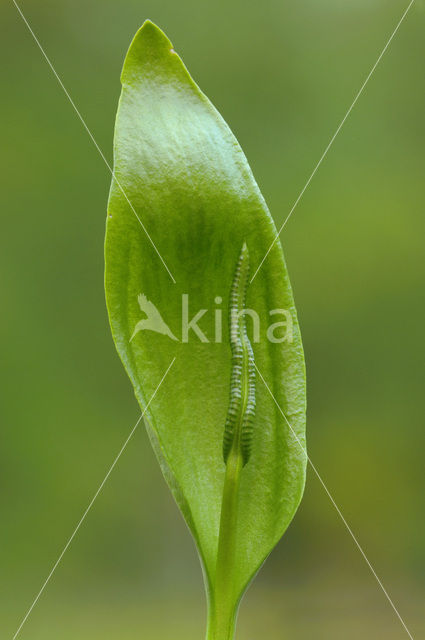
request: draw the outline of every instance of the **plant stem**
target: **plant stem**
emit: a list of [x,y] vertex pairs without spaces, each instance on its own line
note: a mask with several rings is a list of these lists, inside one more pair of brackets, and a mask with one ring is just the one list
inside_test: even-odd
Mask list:
[[234,565],[236,546],[236,530],[238,498],[243,461],[239,443],[235,442],[227,461],[223,493],[215,582],[213,592],[211,597],[210,616],[208,627],[207,640],[233,640],[235,631],[236,605],[237,597],[234,586]]

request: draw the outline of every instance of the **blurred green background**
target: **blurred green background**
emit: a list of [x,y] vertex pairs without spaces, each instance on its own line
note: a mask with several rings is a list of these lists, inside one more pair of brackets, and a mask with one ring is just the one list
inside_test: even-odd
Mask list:
[[[417,1],[283,232],[282,240],[295,292],[306,352],[309,397],[308,430],[309,453],[415,638],[425,637],[424,606],[424,427],[425,129],[424,108],[425,2]],[[2,221],[0,238],[1,310],[0,418],[1,422],[0,637],[11,638],[140,413],[110,337],[103,295],[103,234],[110,175],[10,0],[1,0],[1,135]],[[133,34],[147,17],[163,27],[195,78],[230,125],[244,149],[277,224],[283,221],[407,5],[399,0],[203,1],[21,0],[22,9],[109,161],[122,60]],[[21,640],[135,640],[198,640],[204,636],[205,608],[201,574],[193,544],[161,476],[142,427],[133,438],[21,632]],[[238,640],[373,639],[401,640],[408,637],[311,469],[304,500],[292,525],[251,588],[241,607]]]

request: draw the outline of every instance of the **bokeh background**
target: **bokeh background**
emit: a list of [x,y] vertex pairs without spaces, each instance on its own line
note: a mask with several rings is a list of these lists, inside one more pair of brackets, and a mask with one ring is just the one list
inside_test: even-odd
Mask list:
[[[425,201],[424,35],[425,2],[417,0],[283,233],[282,240],[293,283],[305,343],[309,396],[308,429],[309,453],[415,638],[425,637],[424,521]],[[103,295],[103,234],[110,175],[10,0],[1,0],[1,232],[0,237],[1,309],[0,416],[1,422],[0,637],[11,638],[140,413],[110,338]],[[173,0],[22,0],[20,5],[109,161],[122,60],[133,34],[147,17],[164,28],[199,84],[225,117],[244,149],[277,224],[283,221],[406,6],[408,0],[265,0],[261,2]],[[198,640],[204,636],[205,607],[201,574],[192,541],[164,483],[142,427],[138,429],[18,637],[24,640],[134,640]],[[304,499],[292,525],[248,592],[241,608],[237,640],[374,639],[399,640],[408,637],[314,474],[310,470]]]

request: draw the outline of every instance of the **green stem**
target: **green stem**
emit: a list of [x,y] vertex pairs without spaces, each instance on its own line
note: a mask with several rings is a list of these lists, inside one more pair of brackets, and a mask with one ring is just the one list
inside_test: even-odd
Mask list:
[[223,493],[215,582],[211,598],[207,640],[233,640],[235,631],[237,594],[235,593],[234,576],[234,565],[236,546],[237,505],[243,460],[238,442],[237,446],[233,446],[227,461]]

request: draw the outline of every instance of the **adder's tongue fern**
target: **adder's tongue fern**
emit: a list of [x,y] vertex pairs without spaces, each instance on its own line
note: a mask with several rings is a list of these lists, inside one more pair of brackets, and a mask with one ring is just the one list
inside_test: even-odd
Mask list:
[[[294,311],[294,303],[277,231],[248,164],[231,130],[193,80],[166,35],[148,20],[136,34],[125,59],[122,75],[122,91],[116,119],[113,176],[108,206],[105,249],[105,291],[113,337],[145,418],[149,435],[163,473],[195,540],[204,570],[208,605],[207,640],[234,640],[236,610],[248,585],[289,524],[303,494],[306,458],[300,444],[305,443],[305,377],[301,340]],[[208,336],[183,324],[183,300],[190,301],[190,313],[208,334],[207,305],[217,297],[229,300],[229,344],[212,343],[211,323]],[[272,314],[290,310],[294,326],[290,341],[267,339]],[[250,315],[257,313],[260,341],[255,330],[255,358],[247,333],[248,311]],[[158,322],[142,322],[147,304]],[[261,269],[249,285],[250,265]],[[297,438],[291,432],[275,401],[288,418]],[[261,378],[266,380],[275,397],[271,397]]]

